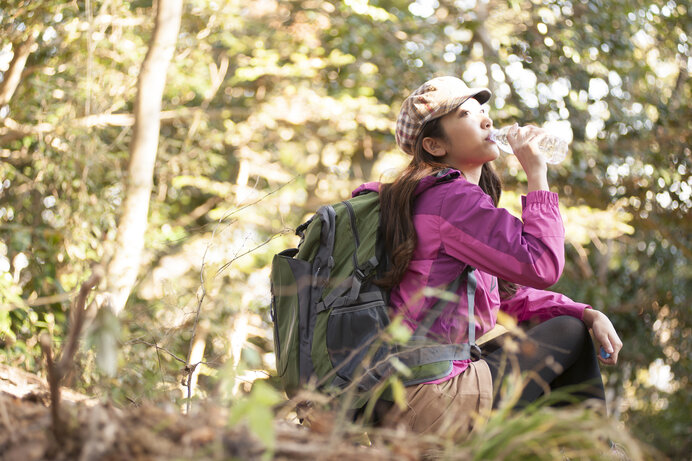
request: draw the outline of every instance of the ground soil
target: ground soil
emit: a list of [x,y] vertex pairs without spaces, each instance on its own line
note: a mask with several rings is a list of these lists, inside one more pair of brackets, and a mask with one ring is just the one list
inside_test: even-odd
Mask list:
[[404,443],[404,439],[396,436],[376,447],[368,443],[366,434],[343,433],[337,437],[330,424],[329,431],[318,425],[311,429],[279,418],[275,421],[276,447],[272,454],[242,425],[229,428],[226,410],[213,405],[201,405],[189,415],[145,404],[121,409],[62,387],[60,421],[57,428],[52,425],[50,392],[45,380],[33,374],[0,364],[0,444],[0,459],[5,461],[64,460],[172,460],[281,459],[291,460],[316,459],[363,460],[418,459],[417,449]]

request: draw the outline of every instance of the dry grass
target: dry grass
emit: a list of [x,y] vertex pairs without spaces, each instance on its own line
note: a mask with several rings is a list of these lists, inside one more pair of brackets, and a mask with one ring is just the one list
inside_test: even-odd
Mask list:
[[[137,407],[119,408],[92,400],[66,398],[63,414],[66,425],[64,438],[58,441],[50,428],[49,394],[46,383],[38,378],[29,383],[35,389],[29,393],[16,392],[23,387],[18,374],[8,374],[9,367],[2,367],[0,379],[0,452],[4,461],[58,460],[192,460],[196,461],[238,459],[244,460],[267,459],[296,460],[300,459],[377,461],[442,459],[447,460],[558,460],[630,459],[634,461],[663,458],[631,437],[624,427],[585,405],[558,409],[547,406],[549,399],[515,413],[504,407],[492,413],[487,420],[481,421],[466,440],[457,442],[432,435],[416,435],[403,428],[389,429],[366,427],[345,421],[335,411],[319,411],[314,414],[312,428],[302,426],[288,418],[292,404],[280,404],[274,419],[275,448],[272,453],[243,424],[228,426],[228,409],[208,402],[186,417],[176,409],[166,409],[145,405]],[[616,443],[619,449],[611,449],[611,441]]]

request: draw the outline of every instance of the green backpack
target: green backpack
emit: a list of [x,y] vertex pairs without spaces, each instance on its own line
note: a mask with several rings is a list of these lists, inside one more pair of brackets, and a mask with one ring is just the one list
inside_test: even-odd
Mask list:
[[402,368],[401,362],[411,371],[402,378],[404,385],[412,385],[443,377],[451,372],[452,361],[478,357],[479,350],[474,341],[473,300],[476,283],[472,268],[468,266],[446,289],[455,293],[462,280],[467,277],[467,295],[469,303],[469,344],[441,344],[433,341],[425,335],[450,301],[439,299],[405,345],[398,345],[386,340],[382,333],[390,323],[388,308],[388,293],[373,283],[386,269],[387,260],[379,234],[380,210],[378,193],[367,192],[338,204],[322,206],[312,218],[297,228],[296,233],[301,239],[298,247],[285,250],[274,256],[271,274],[271,314],[274,325],[274,338],[277,373],[288,396],[292,397],[302,388],[309,386],[314,389],[338,391],[354,386],[358,395],[366,395],[376,385]]

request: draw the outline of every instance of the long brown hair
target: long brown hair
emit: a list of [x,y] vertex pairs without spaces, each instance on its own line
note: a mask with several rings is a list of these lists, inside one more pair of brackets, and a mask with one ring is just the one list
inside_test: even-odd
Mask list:
[[[381,219],[381,231],[390,259],[390,269],[376,282],[379,286],[390,289],[400,283],[413,256],[417,243],[417,236],[413,221],[415,191],[420,181],[449,167],[424,149],[422,142],[425,137],[447,139],[439,117],[425,124],[413,148],[413,158],[404,171],[391,183],[383,184],[380,191]],[[502,181],[487,162],[482,168],[479,184],[482,190],[490,196],[496,208],[501,195]],[[516,285],[499,279],[499,289],[504,298],[508,297],[516,292]]]

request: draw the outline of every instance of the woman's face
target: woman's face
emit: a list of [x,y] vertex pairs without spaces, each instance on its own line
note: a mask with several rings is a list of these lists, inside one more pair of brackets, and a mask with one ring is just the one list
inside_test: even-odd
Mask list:
[[446,136],[442,139],[436,139],[438,149],[437,153],[428,151],[451,166],[464,172],[470,169],[480,168],[483,164],[496,159],[499,155],[499,150],[495,143],[489,139],[493,125],[492,120],[487,116],[485,108],[474,98],[470,98],[455,110],[443,116],[439,121]]

